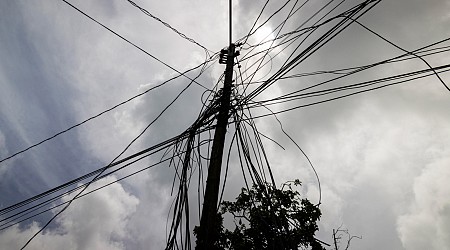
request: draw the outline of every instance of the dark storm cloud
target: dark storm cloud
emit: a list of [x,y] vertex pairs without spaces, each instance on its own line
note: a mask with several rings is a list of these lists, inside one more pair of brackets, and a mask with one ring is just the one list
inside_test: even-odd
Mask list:
[[[352,243],[357,249],[404,249],[425,248],[425,243],[433,241],[432,249],[448,248],[448,180],[449,126],[448,114],[449,98],[442,85],[434,76],[425,79],[279,115],[285,129],[302,147],[313,162],[321,178],[323,214],[319,238],[329,240],[333,228],[343,224],[355,235],[362,235],[363,239]],[[99,27],[64,4],[35,4],[7,1],[0,4],[0,87],[0,154],[11,153],[103,110],[172,76],[173,72]],[[7,172],[0,171],[0,190],[8,190],[0,196],[1,206],[103,165],[112,159],[189,83],[186,79],[181,78],[72,132],[6,164]],[[111,190],[99,193],[95,200],[83,202],[60,221],[61,228],[69,234],[57,237],[52,231],[33,247],[73,243],[78,246],[140,249],[146,247],[160,248],[164,245],[166,216],[173,198],[169,192],[175,170],[160,166],[129,179]],[[203,61],[202,51],[123,1],[79,2],[80,7],[180,71]],[[414,49],[448,36],[448,4],[444,1],[383,1],[360,20],[365,24],[407,49]],[[227,46],[227,3],[210,1],[154,1],[142,4],[152,12],[214,51]],[[298,73],[340,68],[370,63],[403,53],[356,25],[353,25],[290,73]],[[318,198],[317,181],[307,162],[280,129],[273,117],[257,120],[262,132],[284,145],[285,151],[267,140],[267,151],[279,183],[296,177],[304,182],[304,195],[314,201]],[[148,147],[184,131],[196,117],[201,106],[200,97],[204,90],[194,84],[126,154]],[[234,37],[241,37],[248,32],[265,1],[233,1],[235,8]],[[424,63],[418,60],[402,64],[393,64],[362,73],[329,86],[337,86],[425,68]],[[315,82],[326,80],[329,76],[279,81],[262,95],[261,99],[286,93]],[[70,228],[68,223],[77,220],[91,210],[93,217],[109,218],[111,231],[97,226]],[[311,1],[285,26],[284,31],[292,30],[327,1]],[[0,235],[9,244],[23,239],[39,226],[34,224],[29,230],[14,228]],[[232,199],[242,185],[242,175],[231,168],[226,196]],[[223,65],[215,65],[198,81],[210,88],[223,71]],[[273,18],[256,37],[263,38],[283,19],[292,5],[292,0],[284,11]],[[270,1],[260,23],[281,5],[281,1]],[[89,203],[104,199],[107,205],[103,215]],[[429,59],[433,66],[447,63],[446,56],[434,56]],[[273,70],[280,66],[289,53],[287,51],[272,61]],[[359,1],[345,1],[339,11],[354,5]],[[126,171],[132,172],[155,160],[151,159]],[[92,235],[70,234],[81,228]],[[279,105],[274,108],[281,110],[295,105]],[[253,38],[248,41],[254,45],[258,40]],[[194,204],[192,219],[197,217]],[[232,167],[239,167],[232,159]],[[131,237],[123,237],[127,232]]]
[[[0,46],[1,59],[0,84],[2,91],[0,104],[1,115],[0,119],[1,131],[4,136],[4,146],[9,155],[1,155],[5,157],[58,132],[74,123],[72,104],[68,93],[73,93],[73,88],[67,83],[67,79],[61,71],[63,66],[63,61],[52,61],[42,53],[52,53],[50,48],[61,46],[54,41],[51,45],[47,43],[46,39],[32,34],[29,24],[26,23],[23,11],[18,3],[7,2],[2,4],[1,11],[2,21],[0,27],[2,42]],[[31,150],[17,158],[5,162],[0,165],[2,171],[0,186],[2,190],[1,205],[6,206],[42,191],[67,179],[78,175],[86,169],[84,163],[88,162],[90,157],[78,158],[85,154],[76,140],[71,133],[70,137],[61,138],[36,150]],[[77,170],[73,169],[73,164],[81,166]]]

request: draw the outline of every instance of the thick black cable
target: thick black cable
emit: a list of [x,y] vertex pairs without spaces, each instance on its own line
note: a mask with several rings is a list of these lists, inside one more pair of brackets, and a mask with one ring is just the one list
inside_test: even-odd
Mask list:
[[[287,21],[290,16],[290,15],[294,10],[294,9],[298,2],[298,0],[296,0],[294,4],[290,10],[290,13],[289,11],[288,15],[282,23],[282,24],[277,33],[275,36],[276,37],[278,37],[279,34],[282,30]],[[269,45],[269,48],[265,54],[264,54],[255,71],[258,71],[260,68],[261,70],[261,65],[263,62],[266,56],[269,55],[270,49],[273,45],[275,41],[271,41],[273,42]],[[256,74],[253,74],[249,81],[251,82],[253,79],[255,75]],[[271,59],[272,61],[272,58]]]
[[[298,100],[301,99],[320,96],[347,90],[366,87],[376,84],[391,81],[423,74],[432,71],[434,75],[437,73],[447,72],[450,68],[450,64],[446,64],[448,65],[444,65],[432,68],[429,68],[412,72],[405,73],[378,79],[365,81],[360,83],[350,84],[338,87],[321,90],[314,91],[305,93],[286,96],[282,96],[266,100],[258,101],[258,104],[264,103],[266,105],[271,105],[283,103],[287,101]],[[426,75],[413,78],[405,81],[409,81],[424,77],[430,76],[431,75]],[[285,99],[286,101],[281,101]]]
[[[312,32],[316,30],[321,26],[337,18],[341,18],[344,14],[345,12],[340,14],[325,21],[321,23],[320,24],[321,20],[331,13],[334,9],[341,5],[345,0],[343,0],[336,6],[331,10],[326,13],[326,14],[312,25],[313,29],[310,27],[305,28],[307,32],[310,28]],[[298,29],[302,28],[306,23],[323,10],[326,6],[330,4],[333,0],[331,0],[323,7],[317,11],[310,17],[297,28]],[[290,42],[287,46],[277,53],[274,57],[281,53],[283,51],[289,46],[295,42],[300,36],[298,36]],[[303,39],[303,40],[297,47],[294,51],[289,58],[290,58],[293,54],[306,39],[308,37],[312,34],[311,32],[307,37]],[[275,74],[277,74],[284,69],[279,69],[281,70]],[[272,79],[270,79],[266,81],[272,81]],[[309,51],[310,48],[305,49]],[[287,64],[285,62],[283,65]],[[248,78],[244,80],[246,80],[249,78],[247,77]]]
[[[310,72],[303,73],[299,73],[287,76],[281,77],[278,79],[281,80],[295,78],[311,76],[323,74],[329,74],[342,75],[349,71],[363,68],[366,66],[360,66],[356,67],[351,67],[339,69],[331,70],[325,70]],[[426,57],[432,55],[434,55],[450,51],[450,46],[443,46],[445,47],[431,49],[422,51],[423,52],[416,52],[416,54],[421,56],[422,57]],[[413,59],[417,57],[413,56],[409,56],[407,58],[408,54],[404,54],[405,58],[393,60],[390,61],[385,63],[386,64],[400,62]],[[261,83],[264,81],[255,81],[257,82],[247,83],[250,84],[254,84]]]
[[[351,24],[355,20],[360,17],[375,6],[381,0],[368,0],[363,3],[356,6],[350,10],[345,12],[340,15],[344,18],[339,23],[335,25],[327,32],[314,42],[286,65],[276,73],[269,79],[263,84],[257,88],[251,93],[246,97],[246,101],[252,99],[266,89],[277,80],[277,78],[283,76],[302,62],[323,46],[340,33]],[[360,11],[362,11],[368,4],[374,2],[375,3],[369,7],[360,14],[355,18],[351,18],[354,16]],[[346,16],[345,13],[350,13]],[[348,20],[351,23],[347,23]],[[340,27],[343,26],[343,28]]]
[[[49,190],[33,197],[0,210],[0,215],[5,214],[11,211],[28,204],[34,201],[42,198],[53,193],[65,188],[66,187],[74,184],[92,176],[99,172],[104,168],[102,168],[75,179],[66,183]],[[124,162],[128,160],[150,151],[164,144],[164,142],[147,149],[112,164],[110,167]],[[134,97],[127,100],[127,101],[123,102],[108,110],[104,112],[106,112],[131,100],[150,91],[151,90],[164,84],[171,80],[172,80],[180,76],[180,75],[172,78],[168,80],[157,86],[153,87],[146,91]],[[175,140],[179,140],[179,138],[175,137],[165,142],[169,142]],[[187,71],[190,71],[197,68],[202,65],[206,65],[206,62],[202,64]],[[85,122],[96,117],[92,117],[79,124],[80,125]],[[62,133],[62,132],[54,136],[55,137]],[[181,137],[184,135],[182,134],[177,137]],[[100,114],[96,116],[97,117],[102,114]],[[72,128],[77,127],[73,126]],[[46,139],[48,140],[52,138]],[[114,172],[118,170],[112,171]],[[41,142],[42,143],[45,141]],[[33,145],[36,146],[38,145]]]
[[[258,116],[253,118],[254,119],[261,118],[275,114],[278,114],[288,112],[296,109],[303,108],[311,106],[325,103],[348,97],[359,94],[372,91],[383,88],[411,81],[412,80],[404,80],[406,81],[402,81],[394,83],[387,84],[380,86],[375,87],[355,92],[340,96],[328,99],[315,102],[297,106],[282,110],[267,114],[261,115]],[[432,73],[430,74],[426,76],[433,76],[436,74]],[[419,78],[423,78],[421,77],[417,77],[417,79]]]
[[[44,143],[53,139],[58,136],[67,132],[92,120],[97,118],[129,102],[150,92],[151,91],[164,85],[171,81],[176,79],[182,76],[182,74],[173,77],[138,94],[128,99],[117,104],[112,107],[105,110],[80,122],[49,137],[17,152],[7,157],[0,160],[0,164],[1,163],[25,152]],[[185,74],[198,68],[206,64],[204,63],[196,66],[183,72]]]
[[[338,7],[346,0],[343,0],[330,10],[326,13],[310,27],[303,28],[304,25],[317,15],[323,10],[330,4],[335,0],[331,0],[317,11],[305,21],[297,27],[294,32],[297,31],[299,32],[302,31],[302,33],[292,38],[288,38],[291,34],[287,33],[280,36],[286,36],[279,44],[271,48],[267,49],[267,51],[283,45],[286,43],[289,43],[285,47],[278,52],[274,57],[278,56],[281,53],[291,45],[304,34],[311,30],[311,33],[307,35],[294,51],[289,58],[293,55],[293,54],[305,41],[312,33],[320,27],[340,17],[340,15],[335,16],[324,21],[324,22],[320,23],[321,21]],[[241,61],[243,61],[257,54],[265,52],[266,50],[260,51],[262,52],[254,53],[252,56],[246,57],[254,48],[252,48],[244,57]],[[304,6],[304,4],[298,8],[295,12]],[[269,42],[274,41],[278,38],[267,41]],[[265,43],[259,43],[257,46],[264,44]],[[249,66],[252,67],[256,62]],[[268,63],[266,62],[263,66]],[[281,23],[278,27],[276,28],[280,27]],[[246,80],[249,78],[247,76]]]
[[[178,98],[183,94],[202,73],[202,71],[196,78],[192,79],[190,83],[167,105],[152,122],[151,122],[142,130],[140,134],[131,141],[120,154],[113,159],[108,165],[108,166],[113,163],[128,150],[131,145],[141,137],[148,129],[152,125],[162,116],[169,107],[173,105]],[[80,196],[101,174],[110,167],[105,168],[100,172],[76,195],[71,199],[69,203],[65,206],[58,212],[39,230],[29,239],[21,249],[22,250],[39,234],[58,216],[68,208],[76,198]]]
[[[88,192],[81,195],[76,199],[78,199],[104,188],[118,182],[142,172],[169,160],[170,160],[178,155],[174,155],[166,159],[162,159],[158,162],[150,165],[144,168],[124,176],[116,180],[102,186],[96,188]],[[65,202],[55,205],[45,210],[32,215],[14,223],[3,227],[1,227],[7,224],[4,224],[0,225],[0,231],[15,225],[44,213],[52,210],[63,205],[68,203],[70,201],[65,201]],[[71,193],[75,190],[75,191],[82,188],[82,187],[87,184],[83,184],[74,189],[69,191],[63,194],[67,195]],[[104,178],[108,176],[113,173],[107,173],[98,178],[97,181]],[[25,214],[29,214],[31,212],[28,212]],[[37,210],[33,210],[31,211],[32,212]],[[181,154],[185,152],[181,152],[180,154]],[[22,217],[21,215],[19,218]]]
[[[339,76],[329,80],[300,89],[284,95],[283,95],[279,97],[283,97],[287,96],[307,90],[313,88],[323,85],[328,83],[348,76],[354,74],[373,68],[377,66],[384,65],[384,64],[398,60],[406,56],[411,55],[408,53],[406,53],[401,55],[384,60],[371,64],[360,67],[348,73]],[[437,45],[445,42],[450,41],[450,37],[449,37],[433,43],[417,49],[413,51],[412,52],[412,53],[416,53],[418,52]]]
[[251,36],[253,28],[255,27],[259,19],[262,15],[266,7],[270,0],[267,0],[264,5],[260,12],[259,13],[259,14],[255,20],[252,26],[247,35],[243,38],[239,39],[238,43],[240,43],[239,41],[244,39],[245,37],[245,41],[242,43],[244,44],[246,43],[248,38]]
[[[98,180],[114,173],[143,159],[160,151],[173,146],[177,141],[182,140],[188,136],[187,132],[184,133],[148,148],[111,164],[110,167],[123,163],[127,162],[127,161],[140,156],[137,160],[135,160],[119,168],[107,173],[103,175],[96,180]],[[98,169],[78,178],[75,179],[60,185],[52,189],[34,196],[23,201],[7,207],[1,210],[0,211],[0,215],[4,215],[10,212],[47,196],[58,191],[75,184],[94,175],[98,173],[108,166]],[[79,187],[72,189],[61,194],[53,198],[40,203],[32,207],[33,208],[53,201],[53,200],[61,197],[79,189],[83,187],[80,186]],[[198,133],[204,132],[210,129],[210,127],[198,131]],[[27,209],[16,214],[9,217],[11,217],[22,213],[31,208],[28,208]],[[3,221],[9,218],[5,218],[0,221]],[[143,154],[147,155],[141,156]]]
[[[308,0],[305,1],[305,2],[294,11],[287,16],[285,20],[276,26],[272,31],[272,32],[267,35],[257,44],[255,45],[251,45],[247,48],[242,47],[243,50],[249,49],[251,50],[244,55],[243,54],[243,58],[241,61],[245,60],[244,58],[253,51],[255,47],[262,45],[268,42],[275,41],[280,38],[278,37],[277,37],[274,39],[269,40],[265,42],[263,42],[263,41],[277,30],[283,25],[284,25],[289,18],[290,18],[310,1]],[[250,30],[248,35],[247,36],[247,40],[248,38],[252,30]],[[243,43],[243,44],[244,45],[246,42]]]

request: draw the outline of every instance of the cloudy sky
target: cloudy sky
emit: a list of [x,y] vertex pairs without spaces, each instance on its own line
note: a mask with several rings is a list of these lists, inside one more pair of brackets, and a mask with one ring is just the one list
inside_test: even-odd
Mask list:
[[[332,230],[340,226],[363,238],[352,241],[352,249],[450,249],[450,93],[435,75],[425,78],[279,114],[284,129],[302,148],[314,165],[320,178],[322,197],[319,239],[331,243]],[[70,1],[77,7],[171,67],[167,67],[106,30],[62,1],[8,1],[0,1],[0,159],[5,158],[177,75],[173,69],[184,71],[205,61],[205,53],[202,48],[182,38],[159,22],[147,16],[125,0]],[[181,77],[112,111],[0,164],[0,209],[11,205],[108,164],[185,88],[190,81]],[[27,249],[160,249],[165,247],[167,214],[174,197],[169,195],[175,170],[162,164],[75,201],[44,233],[31,242]],[[412,51],[450,37],[450,4],[443,0],[398,0],[381,2],[359,19],[361,23],[405,50]],[[140,6],[213,52],[218,51],[228,45],[228,1],[136,1]],[[366,65],[405,54],[401,50],[354,23],[288,74],[294,74],[332,70]],[[276,118],[269,116],[255,120],[260,132],[282,144],[283,149],[268,140],[264,142],[277,183],[299,178],[303,183],[302,194],[316,204],[319,198],[318,182],[306,159],[283,133]],[[193,83],[124,155],[131,154],[174,136],[185,130],[196,118],[202,106],[203,87]],[[331,88],[426,69],[427,65],[417,58],[379,66],[320,88]],[[0,231],[0,243],[4,249],[18,249],[52,216],[51,212]],[[235,41],[247,34],[266,1],[234,0],[233,5],[233,36]],[[280,80],[255,99],[260,101],[279,96],[326,80],[337,75],[321,74],[315,76]],[[275,37],[271,33],[286,16],[295,3],[299,6],[304,2],[290,1],[282,11],[263,26],[248,41],[250,45]],[[282,34],[293,30],[329,1],[310,1],[283,26]],[[233,199],[244,184],[237,160],[231,159],[225,199]],[[256,74],[254,81],[266,79],[277,70],[293,50],[292,46],[283,51],[272,50],[273,60]],[[225,67],[214,62],[197,81],[207,88],[213,88]],[[149,165],[154,159],[147,159],[94,184],[98,187]],[[449,64],[449,52],[424,57],[434,67]],[[314,98],[270,106],[275,112],[320,100]],[[263,13],[259,25],[286,2],[270,1]],[[357,0],[346,0],[335,10],[334,15],[362,2]],[[251,60],[242,63],[242,68],[252,73]],[[449,73],[440,73],[441,80],[450,82]],[[326,10],[330,10],[342,1],[332,1]],[[192,227],[199,219],[193,211]],[[320,34],[320,30],[309,38],[312,42]],[[449,43],[442,43],[431,48],[446,47]],[[54,202],[68,201],[73,195]],[[187,75],[195,78],[195,71]]]

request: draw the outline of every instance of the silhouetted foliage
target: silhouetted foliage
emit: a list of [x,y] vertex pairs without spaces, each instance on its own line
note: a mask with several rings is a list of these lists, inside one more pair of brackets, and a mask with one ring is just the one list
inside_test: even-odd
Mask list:
[[354,238],[361,239],[362,239],[362,236],[358,236],[352,235],[350,234],[348,229],[342,228],[342,225],[336,229],[333,229],[333,236],[334,250],[340,250],[341,244],[341,240],[346,240],[345,250],[348,250],[350,246],[351,242]]
[[[322,245],[313,237],[318,228],[316,222],[320,219],[321,213],[319,207],[313,204],[307,199],[301,199],[299,192],[292,189],[292,184],[297,186],[301,185],[299,180],[284,183],[281,190],[269,184],[263,185],[256,185],[249,190],[243,188],[240,194],[234,202],[226,201],[222,202],[218,216],[218,225],[219,239],[216,245],[217,249],[230,249],[239,250],[243,249],[247,250],[252,249],[298,249],[310,247],[314,250],[323,250]],[[235,229],[231,231],[223,227],[223,214],[230,213],[234,218]]]

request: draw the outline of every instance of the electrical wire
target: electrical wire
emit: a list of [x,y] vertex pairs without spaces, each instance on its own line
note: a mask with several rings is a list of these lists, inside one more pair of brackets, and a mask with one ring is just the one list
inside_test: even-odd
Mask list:
[[[389,81],[402,79],[405,78],[411,78],[400,82],[402,83],[410,81],[437,74],[449,71],[450,65],[442,65],[442,66],[415,71],[377,79],[352,84],[348,84],[343,86],[331,88],[309,92],[300,94],[285,96],[278,97],[270,99],[260,101],[253,103],[257,105],[264,103],[266,106],[271,105],[283,103],[287,101],[291,101],[308,98],[326,95],[342,91],[351,90],[359,88],[362,88]],[[426,73],[430,72],[434,72],[431,75]]]
[[[309,36],[315,31],[321,26],[333,20],[341,17],[345,12],[333,17],[328,19],[321,23],[320,22],[327,16],[343,3],[346,0],[343,0],[326,13],[326,14],[314,23],[312,27],[303,28],[303,26],[307,23],[319,13],[325,9],[325,7],[329,5],[334,0],[330,0],[325,6],[321,8],[299,26],[298,26],[296,30],[303,29],[305,29],[305,32],[289,40],[285,39],[279,44],[273,47],[272,49],[279,46],[283,45],[285,43],[290,42],[276,54],[273,57],[277,56],[290,46],[298,39],[304,34],[307,34],[306,31],[310,31],[310,32],[300,43],[295,50],[291,54],[290,58],[300,45],[304,43],[308,37]],[[243,82],[250,78],[250,76],[243,80]],[[254,62],[251,67],[259,61]],[[268,63],[266,61],[263,66]],[[245,55],[243,60],[248,60],[246,59],[245,58]],[[256,71],[252,74],[256,74],[257,71]],[[249,82],[249,84],[251,83],[253,82]],[[246,71],[248,70],[247,68]]]
[[[182,140],[187,137],[187,132],[184,133],[152,146],[146,149],[124,158],[113,163],[109,165],[109,169],[113,167],[120,164],[125,163],[137,157],[137,159],[130,162],[123,166],[105,174],[98,178],[96,181],[117,172],[122,169],[165,149],[172,147],[177,141]],[[34,196],[10,206],[4,208],[0,210],[0,216],[4,215],[43,198],[80,182],[101,172],[103,169],[108,168],[108,165],[107,165],[82,176],[67,182],[49,190]],[[76,188],[72,189],[61,194],[53,198],[40,203],[31,208],[35,207],[52,202],[56,198],[60,198],[66,195],[71,193],[76,190],[80,189],[82,185]],[[23,213],[27,210],[24,210],[18,213],[19,214]],[[0,221],[1,222],[10,218],[5,218]],[[204,132],[204,130],[200,130],[199,132]],[[17,214],[14,215],[9,217],[17,215]],[[144,156],[140,156],[144,154]]]
[[[200,73],[188,84],[186,86],[181,92],[177,94],[175,98],[151,121],[125,148],[108,164],[108,166],[115,162],[119,158],[130,148],[132,144],[138,140],[148,129],[151,126],[168,110],[170,106],[172,106],[185,91],[194,83],[195,79],[199,78],[204,71],[200,71]],[[21,249],[23,249],[38,235],[58,216],[62,213],[71,205],[74,200],[78,197],[98,178],[110,167],[102,169],[92,180],[91,179],[83,189],[79,192],[59,211],[41,228],[27,241]]]
[[[182,76],[183,75],[179,74],[163,82],[148,89],[117,104],[97,114],[86,119],[67,128],[45,139],[23,149],[15,153],[0,160],[0,163],[15,157],[33,148],[38,146],[59,136],[70,131],[71,130],[82,125],[103,115],[121,106],[130,102],[135,99],[144,95]],[[205,64],[210,62],[211,60],[208,61],[187,70],[183,72],[185,74],[189,72],[197,69],[204,66]]]
[[[174,155],[168,158],[163,159],[142,169],[136,171],[124,176],[116,180],[94,189],[79,196],[77,199],[81,198],[87,195],[97,191],[113,184],[140,173],[151,168],[170,160],[178,156],[179,155]],[[0,225],[0,231],[30,219],[46,212],[52,211],[54,209],[68,203],[70,201],[66,201],[59,204],[53,206],[42,211],[40,211],[30,216],[20,220],[16,221],[11,224],[8,224],[13,221],[11,221]],[[38,206],[36,207],[28,208],[19,214],[23,214],[20,216],[14,219],[18,219],[38,210],[40,208],[45,206]],[[82,184],[54,198],[60,198],[69,195],[75,191],[82,188],[87,184]],[[118,169],[100,176],[95,182],[104,178],[111,175],[112,173],[116,172],[121,169]],[[47,201],[46,201],[44,205],[49,204],[57,199],[52,199]],[[135,162],[130,163],[126,165],[130,165]],[[149,156],[147,154],[144,158]],[[172,144],[168,146],[173,146]],[[179,153],[182,154],[183,152]]]
[[432,66],[424,59],[420,56],[415,53],[408,51],[395,44],[391,41],[382,36],[378,33],[369,28],[356,20],[354,20],[354,21],[365,29],[393,46],[411,55],[416,57],[422,61],[434,72],[436,76],[446,89],[450,92],[450,88],[449,87],[443,80],[436,71],[434,71]]
[[252,33],[253,28],[255,27],[259,19],[262,15],[266,7],[270,0],[267,0],[263,6],[257,17],[254,22],[248,33],[245,37],[238,40],[237,44],[241,43],[240,40],[246,39],[245,40],[242,44],[245,44],[247,41],[248,37],[250,37]]
[[[368,0],[363,3],[358,5],[340,15],[344,18],[340,21],[324,34],[304,50],[300,54],[294,58],[271,77],[263,84],[259,86],[251,93],[244,100],[251,100],[262,92],[275,82],[276,82],[277,78],[284,76],[288,72],[297,66],[306,59],[340,33],[352,23],[364,14],[371,9],[381,1],[379,0]],[[356,18],[352,18],[360,12],[362,12]]]
[[[258,131],[255,120],[267,116],[273,116],[279,122],[281,131],[292,141],[305,157],[313,170],[318,182],[319,196],[318,207],[321,203],[322,193],[319,176],[310,159],[295,140],[285,131],[277,115],[291,110],[324,103],[429,76],[436,75],[448,90],[450,90],[440,77],[439,74],[450,70],[450,65],[433,67],[422,58],[426,55],[445,52],[447,48],[441,49],[421,49],[410,52],[392,44],[407,53],[400,56],[369,65],[336,70],[325,70],[301,74],[286,75],[355,21],[360,17],[381,1],[379,0],[368,0],[320,23],[316,23],[307,28],[298,28],[294,31],[281,34],[281,30],[291,15],[298,1],[293,6],[277,31],[275,38],[271,40],[269,48],[245,57],[244,61],[260,54],[264,55],[257,60],[257,69],[244,80],[240,68],[236,73],[234,91],[229,116],[234,118],[228,124],[233,124],[235,130],[228,151],[226,167],[219,202],[223,198],[232,149],[235,145],[245,185],[249,189],[249,180],[258,185],[267,185],[267,172],[274,187],[275,181],[261,137],[271,140],[284,149],[281,145]],[[89,182],[77,187],[83,190],[70,200],[57,206],[67,205],[59,212],[37,233],[30,239],[22,249],[56,217],[61,213],[76,199],[83,197],[91,192],[82,194],[90,184],[104,177],[155,153],[164,151],[159,164],[168,161],[168,166],[173,168],[175,172],[171,190],[176,196],[170,208],[167,225],[171,216],[170,228],[167,236],[166,249],[191,249],[189,209],[189,190],[194,172],[199,171],[197,188],[199,209],[201,199],[204,195],[203,185],[203,164],[211,159],[201,153],[206,149],[209,156],[211,137],[210,131],[215,127],[214,121],[220,107],[219,100],[222,92],[216,90],[223,79],[219,78],[214,88],[205,91],[201,101],[203,105],[195,122],[183,133],[149,149],[140,152],[124,159],[116,161],[178,98],[204,71],[207,65],[205,61],[199,75],[190,82],[164,110],[108,165],[85,178],[96,176]],[[412,59],[419,58],[427,64],[428,69],[357,83],[306,92],[308,90],[349,76],[376,66]],[[269,86],[281,80],[320,74],[333,74],[339,77],[296,90],[271,99],[256,101],[255,97],[267,90]],[[264,64],[264,58],[276,47],[286,45],[283,50],[289,47],[304,35],[306,36],[288,57],[278,71],[273,74],[265,81],[253,81],[254,77],[266,63],[272,62],[272,58]],[[246,37],[239,39],[238,43],[246,44],[249,37],[262,27],[291,1],[287,1],[262,24],[255,28],[269,1],[267,0]],[[297,49],[319,28],[338,19],[340,20],[302,51],[296,55]],[[272,112],[267,106],[294,102],[308,98],[323,97],[327,98]],[[182,37],[193,43],[197,43],[133,2],[128,0],[128,2],[156,20],[162,23]],[[17,206],[10,206],[0,211],[7,213],[48,195],[43,195]],[[252,110],[262,108],[269,110],[267,114],[252,115]],[[134,158],[138,159],[115,170],[109,168]],[[82,12],[83,14],[139,49],[140,48]],[[248,94],[245,93],[249,85],[257,83],[261,84]],[[82,180],[83,176],[67,183],[66,188]],[[251,50],[264,43],[247,47]],[[204,132],[210,133],[205,140],[202,136]],[[319,22],[336,8],[336,6],[317,22]],[[56,187],[49,192],[63,190]],[[281,44],[274,43],[283,37]],[[77,8],[63,0],[63,1],[79,11]],[[243,71],[251,70],[252,65]],[[379,35],[383,40],[392,43]],[[242,92],[238,91],[242,85]],[[105,173],[108,168],[111,172]],[[184,74],[177,71],[180,76]]]
[[[262,118],[270,115],[283,113],[291,111],[296,109],[303,108],[316,105],[325,103],[341,99],[355,95],[380,89],[383,88],[392,86],[411,81],[412,80],[404,80],[406,81],[401,81],[393,83],[383,85],[367,89],[362,90],[347,94],[327,99],[314,102],[306,104],[296,106],[278,111],[273,112],[273,114],[272,113],[261,115],[259,115],[253,118],[254,119]],[[426,76],[433,76],[436,74],[432,73],[427,75]],[[420,77],[418,77],[415,79],[423,78],[424,76]],[[450,70],[446,70],[445,72],[450,71]]]
[[65,0],[60,0],[62,1],[83,15],[96,23],[113,34],[134,47],[163,65],[181,75],[200,86],[208,90],[208,88],[203,85],[199,83],[195,80],[188,76],[184,73],[179,71],[155,56],[129,40],[123,36],[112,30],[112,29],[101,23],[80,9]]
[[[409,53],[406,53],[401,55],[384,60],[371,64],[359,67],[356,67],[356,69],[344,74],[326,81],[319,83],[303,88],[291,92],[287,94],[281,95],[280,98],[281,98],[301,92],[310,89],[315,88],[320,86],[346,77],[363,71],[392,62],[399,61],[403,58],[410,55]],[[428,45],[424,46],[413,51],[410,53],[417,53],[419,52],[440,44],[450,41],[450,37],[449,37],[447,38],[446,38]]]
[[193,39],[184,34],[171,26],[171,25],[157,17],[144,8],[143,8],[134,2],[130,0],[125,0],[127,1],[133,6],[137,8],[146,15],[150,17],[159,22],[174,32],[184,39],[198,46],[204,50],[208,58],[209,55],[210,54],[208,53],[213,51],[209,50],[204,46],[199,43]]

